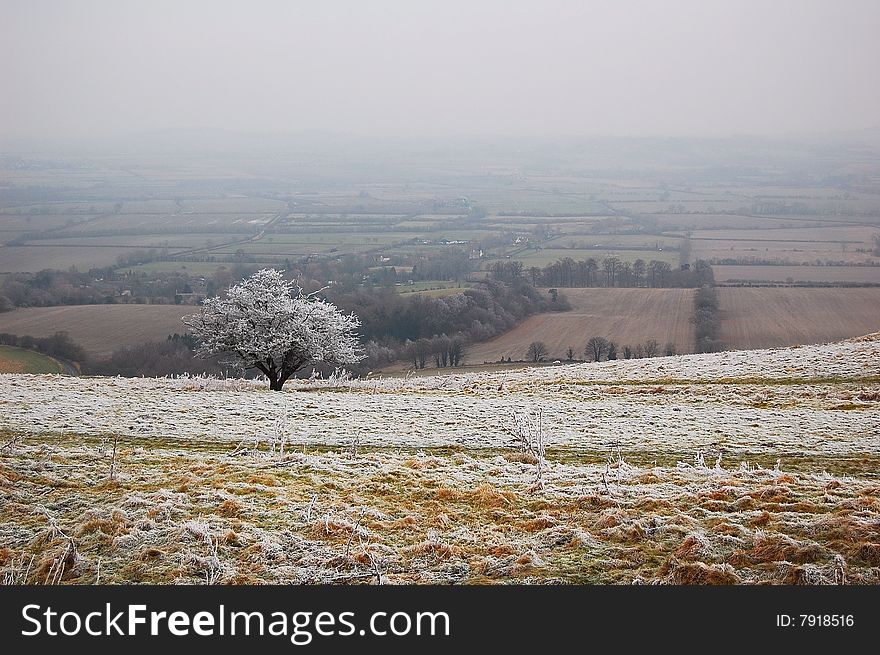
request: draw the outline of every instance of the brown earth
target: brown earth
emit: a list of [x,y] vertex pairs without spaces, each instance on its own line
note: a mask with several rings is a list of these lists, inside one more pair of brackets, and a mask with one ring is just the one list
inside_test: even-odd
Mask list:
[[829,342],[880,331],[880,288],[766,288],[718,288],[721,311],[721,339],[728,349],[752,349]]

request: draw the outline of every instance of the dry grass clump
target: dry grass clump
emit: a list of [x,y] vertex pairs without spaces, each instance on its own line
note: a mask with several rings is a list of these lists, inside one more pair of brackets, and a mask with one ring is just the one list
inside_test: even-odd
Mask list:
[[459,551],[455,546],[435,538],[424,540],[416,544],[407,547],[402,550],[403,553],[411,557],[427,556],[434,559],[439,560],[449,559],[457,556]]
[[448,502],[458,501],[462,497],[462,493],[456,490],[444,487],[441,487],[433,492],[434,498],[439,501]]
[[736,552],[730,561],[735,564],[746,562],[757,564],[779,562],[789,562],[799,564],[816,562],[828,557],[828,550],[815,543],[801,543],[786,535],[776,533],[770,534],[759,532],[756,536],[753,548]]
[[859,545],[855,553],[856,558],[868,566],[875,567],[880,567],[880,543],[866,543]]
[[110,543],[114,537],[128,534],[130,530],[130,523],[125,512],[120,510],[113,510],[110,514],[109,518],[102,518],[98,512],[93,510],[86,513],[84,520],[75,527],[73,531],[76,536],[81,537],[89,535],[96,535],[103,539],[106,543]]
[[477,506],[487,508],[502,507],[511,505],[517,497],[514,492],[504,490],[500,490],[488,483],[484,483],[475,489],[467,493],[467,497]]
[[537,464],[538,460],[537,456],[530,452],[513,452],[511,453],[505,453],[503,456],[506,461],[513,463],[518,463],[532,465]]
[[218,513],[225,517],[237,517],[241,515],[245,507],[239,501],[232,499],[226,499],[218,506]]
[[693,562],[681,563],[673,560],[669,565],[670,572],[665,580],[668,584],[679,585],[728,585],[741,583],[742,579],[730,564],[713,564],[709,565],[702,562]]
[[689,534],[678,548],[674,551],[674,555],[679,559],[691,561],[696,560],[703,560],[712,557],[712,547],[708,538],[703,534]]

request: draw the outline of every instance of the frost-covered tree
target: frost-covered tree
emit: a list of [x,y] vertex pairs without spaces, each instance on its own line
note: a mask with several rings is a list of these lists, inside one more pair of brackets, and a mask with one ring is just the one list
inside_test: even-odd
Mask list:
[[183,321],[200,343],[196,355],[205,357],[221,354],[228,357],[224,362],[244,370],[257,369],[268,377],[271,390],[281,390],[284,384],[294,373],[310,363],[354,363],[361,359],[356,331],[361,321],[353,314],[345,314],[334,305],[310,295],[305,295],[298,285],[284,279],[281,272],[274,269],[264,269],[230,287],[225,298],[215,297],[206,300],[200,313],[184,317]]

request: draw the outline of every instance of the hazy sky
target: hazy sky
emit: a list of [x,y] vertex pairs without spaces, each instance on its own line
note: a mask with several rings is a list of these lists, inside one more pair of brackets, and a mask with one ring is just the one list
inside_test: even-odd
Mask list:
[[520,135],[711,135],[810,132],[853,129],[880,125],[880,0],[583,0],[579,1],[337,0],[209,0],[0,0],[0,137],[59,136],[83,137],[169,128],[209,127],[262,132],[316,130],[375,135],[515,134]]

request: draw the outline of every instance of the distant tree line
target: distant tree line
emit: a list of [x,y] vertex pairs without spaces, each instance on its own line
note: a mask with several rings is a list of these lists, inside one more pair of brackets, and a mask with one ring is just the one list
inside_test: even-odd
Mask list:
[[666,261],[638,259],[631,263],[614,256],[598,259],[576,260],[566,257],[546,266],[525,268],[521,261],[494,261],[489,270],[493,279],[507,281],[523,278],[528,279],[534,286],[549,287],[612,287],[691,288],[714,283],[714,276],[711,266],[705,260],[699,260],[692,266],[674,267]]
[[220,364],[218,358],[206,359],[196,358],[194,354],[195,343],[192,335],[175,333],[163,341],[151,341],[136,345],[121,347],[113,351],[111,355],[103,359],[87,359],[81,363],[81,370],[84,374],[99,375],[120,375],[126,377],[181,375],[185,373],[194,374],[207,374],[220,376],[228,372],[228,367]]
[[492,279],[457,294],[441,297],[418,295],[404,297],[397,293],[360,291],[347,294],[328,294],[328,298],[341,308],[356,313],[362,321],[361,333],[367,356],[360,369],[374,368],[395,360],[404,359],[412,362],[414,368],[458,366],[465,362],[467,345],[473,342],[486,340],[511,328],[528,316],[538,312],[563,311],[571,308],[563,295],[542,294],[523,279],[506,285]]
[[[663,347],[654,339],[649,339],[643,344],[637,344],[633,346],[628,344],[621,347],[614,341],[602,336],[593,336],[587,341],[583,350],[583,361],[597,362],[614,360],[677,355],[676,347],[673,342],[669,342]],[[541,341],[534,341],[528,347],[525,354],[526,360],[535,363],[543,361],[550,356],[546,344]],[[570,362],[576,361],[576,350],[571,345],[566,352],[565,359]]]

